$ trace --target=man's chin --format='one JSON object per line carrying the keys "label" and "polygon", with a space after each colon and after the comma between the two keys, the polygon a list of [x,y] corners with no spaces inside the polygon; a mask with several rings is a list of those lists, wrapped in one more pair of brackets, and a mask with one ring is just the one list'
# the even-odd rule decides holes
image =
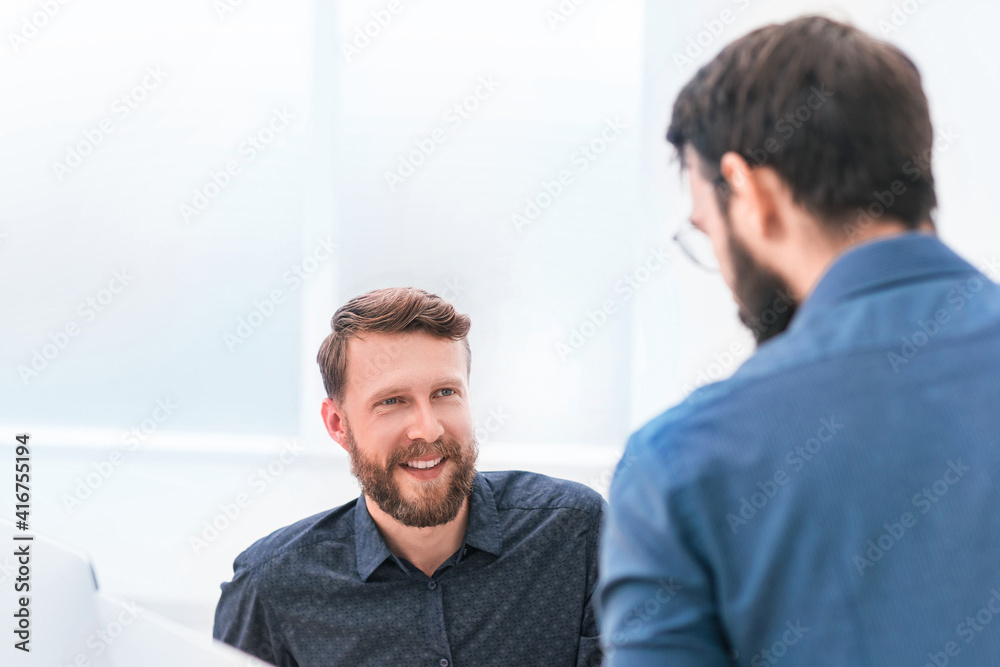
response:
{"label": "man's chin", "polygon": [[765,322],[765,317],[751,315],[749,311],[741,305],[738,312],[740,321],[750,330],[758,346],[779,335],[787,329],[795,312],[795,304],[788,306],[785,313],[769,318],[771,322]]}
{"label": "man's chin", "polygon": [[414,497],[404,493],[404,499],[409,511],[402,515],[394,517],[403,524],[411,527],[428,528],[447,524],[455,520],[461,510],[461,505],[456,506],[451,510],[445,511],[444,505],[445,497],[444,492],[440,494],[424,493]]}

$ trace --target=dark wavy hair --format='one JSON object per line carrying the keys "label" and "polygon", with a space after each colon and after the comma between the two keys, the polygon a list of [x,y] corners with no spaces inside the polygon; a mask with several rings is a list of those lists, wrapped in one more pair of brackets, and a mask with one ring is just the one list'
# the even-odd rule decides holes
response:
{"label": "dark wavy hair", "polygon": [[913,228],[928,220],[937,205],[931,163],[933,133],[926,96],[916,66],[899,48],[870,36],[855,27],[819,16],[805,16],[789,22],[762,27],[729,44],[685,85],[676,100],[666,138],[674,146],[685,169],[684,147],[693,147],[703,165],[702,176],[722,186],[716,190],[721,209],[726,212],[728,188],[718,171],[722,155],[730,151],[740,154],[753,167],[769,165],[789,187],[796,202],[829,227],[843,226],[859,207],[876,219],[884,215]]}

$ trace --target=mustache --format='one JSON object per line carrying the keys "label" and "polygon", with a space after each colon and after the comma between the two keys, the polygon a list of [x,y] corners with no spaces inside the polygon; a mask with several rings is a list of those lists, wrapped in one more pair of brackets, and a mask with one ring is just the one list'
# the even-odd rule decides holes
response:
{"label": "mustache", "polygon": [[405,448],[394,451],[387,457],[387,468],[391,469],[412,459],[421,458],[432,455],[458,460],[462,459],[462,448],[458,441],[448,438],[442,438],[430,443],[423,441],[417,441]]}

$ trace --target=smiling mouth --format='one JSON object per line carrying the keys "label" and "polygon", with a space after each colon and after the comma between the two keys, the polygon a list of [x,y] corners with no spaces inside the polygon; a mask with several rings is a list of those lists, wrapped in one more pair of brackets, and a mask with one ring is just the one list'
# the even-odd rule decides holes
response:
{"label": "smiling mouth", "polygon": [[413,460],[407,461],[401,464],[402,466],[420,470],[424,470],[432,468],[440,464],[446,457],[437,457],[437,458],[425,460]]}

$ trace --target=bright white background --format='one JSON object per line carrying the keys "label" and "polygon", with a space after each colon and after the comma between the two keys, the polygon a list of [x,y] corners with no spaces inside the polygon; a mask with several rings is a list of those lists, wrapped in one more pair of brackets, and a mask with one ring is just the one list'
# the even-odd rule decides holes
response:
{"label": "bright white background", "polygon": [[[233,7],[213,0],[69,2],[42,22],[40,1],[8,0],[0,10],[0,91],[0,318],[0,475],[12,473],[13,436],[27,430],[34,445],[32,527],[89,551],[102,587],[208,633],[220,582],[230,578],[232,559],[254,540],[279,527],[357,496],[344,453],[324,433],[317,413],[323,390],[314,359],[335,308],[353,295],[379,287],[409,283],[440,294],[473,317],[473,395],[484,469],[527,468],[578,480],[604,491],[628,433],[684,396],[701,379],[727,376],[752,349],[722,281],[688,265],[668,240],[688,210],[664,136],[673,99],[684,81],[727,42],[760,25],[813,10],[850,21],[878,36],[884,27],[921,67],[937,129],[958,137],[935,155],[941,236],[977,265],[1000,254],[1000,232],[988,201],[1000,137],[996,129],[1000,52],[994,35],[1000,10],[984,0],[898,4],[890,2],[681,2],[627,0],[466,2],[458,0],[399,0],[399,11],[365,43],[356,36],[389,1],[244,0]],[[385,176],[403,161],[421,163],[392,185]],[[10,556],[0,558],[0,586],[8,584]],[[609,121],[620,129],[609,142],[599,138]],[[234,515],[233,502],[243,493],[251,501]],[[5,499],[0,514],[12,516],[13,498]],[[239,171],[220,177],[232,160]],[[562,190],[551,184],[568,171]]]}

